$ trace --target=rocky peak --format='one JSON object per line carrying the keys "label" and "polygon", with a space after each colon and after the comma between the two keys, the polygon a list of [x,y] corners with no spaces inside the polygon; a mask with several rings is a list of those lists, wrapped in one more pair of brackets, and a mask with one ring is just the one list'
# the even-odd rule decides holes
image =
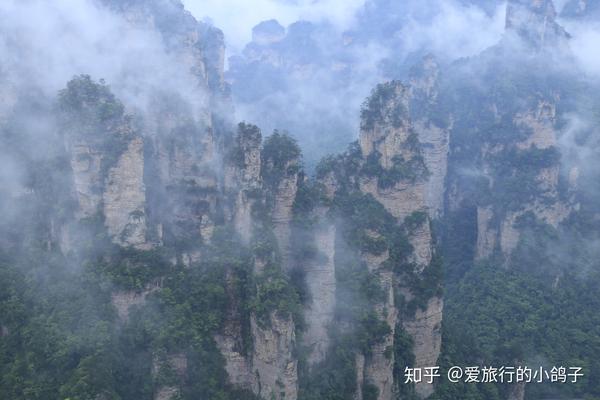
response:
{"label": "rocky peak", "polygon": [[250,193],[260,188],[261,184],[261,149],[262,137],[260,129],[256,126],[244,123],[238,124],[238,132],[226,159],[225,187],[235,200],[233,204],[233,208],[229,210],[237,230],[240,234],[244,242],[248,243],[250,239],[252,226],[252,206],[254,201]]}
{"label": "rocky peak", "polygon": [[189,68],[191,73],[197,77],[200,87],[207,87],[215,94],[228,94],[227,86],[224,81],[224,57],[225,49],[223,32],[211,25],[196,20],[189,11],[185,10],[181,0],[150,0],[146,1],[102,0],[103,4],[122,15],[125,20],[133,26],[159,31],[167,51],[175,55],[180,63]]}
{"label": "rocky peak", "polygon": [[507,33],[516,35],[527,44],[538,49],[559,45],[570,37],[563,27],[556,22],[557,13],[552,0],[510,0],[507,5],[506,22],[505,26]]}
{"label": "rocky peak", "polygon": [[440,70],[439,65],[434,56],[430,54],[424,57],[421,62],[413,67],[410,72],[410,85],[412,96],[418,95],[434,101],[437,97],[437,87]]}
{"label": "rocky peak", "polygon": [[377,86],[371,97],[365,102],[361,115],[361,130],[359,141],[363,156],[368,157],[372,155],[379,157],[379,162],[383,168],[389,169],[393,166],[395,157],[408,155],[403,146],[406,142],[411,132],[409,110],[409,89],[397,80]]}
{"label": "rocky peak", "polygon": [[233,148],[231,152],[229,161],[231,165],[239,174],[237,183],[249,187],[255,187],[259,184],[260,176],[261,157],[260,153],[261,149],[262,137],[260,129],[256,126],[243,123],[238,124],[238,131]]}
{"label": "rocky peak", "polygon": [[252,30],[252,41],[257,44],[263,46],[267,46],[273,44],[282,40],[285,36],[285,29],[275,18],[270,20],[264,21],[255,26]]}
{"label": "rocky peak", "polygon": [[315,37],[319,30],[319,26],[307,21],[298,21],[290,25],[286,29],[275,20],[270,20],[261,23],[253,28],[253,40],[245,48],[243,52],[245,60],[236,57],[232,57],[234,63],[241,65],[245,62],[257,62],[267,64],[277,68],[281,68],[293,74],[302,72],[308,66],[316,64],[322,59],[319,44]]}
{"label": "rocky peak", "polygon": [[290,267],[289,263],[290,247],[291,223],[293,216],[293,206],[297,195],[300,176],[301,162],[301,153],[296,141],[286,134],[275,131],[267,140],[263,148],[261,173],[265,188],[268,192],[268,201],[272,208],[272,220],[274,232],[277,238],[284,266],[286,269]]}

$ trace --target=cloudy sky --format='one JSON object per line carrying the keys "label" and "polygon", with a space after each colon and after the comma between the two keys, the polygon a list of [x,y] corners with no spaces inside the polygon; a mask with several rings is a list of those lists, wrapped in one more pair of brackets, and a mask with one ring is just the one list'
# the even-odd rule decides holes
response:
{"label": "cloudy sky", "polygon": [[[265,20],[275,18],[285,26],[299,20],[318,22],[327,21],[342,31],[354,27],[356,13],[364,4],[366,0],[186,0],[182,0],[186,7],[198,20],[209,20],[216,26],[223,30],[226,36],[229,53],[237,53],[250,41],[252,27]],[[436,11],[437,16],[431,25],[424,26],[417,22],[408,26],[403,34],[405,38],[405,45],[409,51],[426,43],[432,44],[432,51],[445,50],[461,57],[473,54],[496,42],[502,34],[504,21],[504,5],[502,1],[493,15],[486,15],[481,8],[461,4],[456,0],[430,0],[432,6]]]}
{"label": "cloudy sky", "polygon": [[364,4],[364,0],[233,0],[182,0],[186,7],[198,19],[210,18],[214,24],[225,32],[228,43],[232,51],[240,50],[251,38],[251,29],[260,22],[269,19],[276,18],[283,26],[299,20],[318,21],[326,20],[343,30],[351,26],[356,11]]}

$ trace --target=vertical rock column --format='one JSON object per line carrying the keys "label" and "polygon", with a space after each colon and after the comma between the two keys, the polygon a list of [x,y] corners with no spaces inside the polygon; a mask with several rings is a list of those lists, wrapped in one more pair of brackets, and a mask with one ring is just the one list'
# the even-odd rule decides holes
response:
{"label": "vertical rock column", "polygon": [[[567,197],[559,194],[560,164],[558,159],[547,163],[529,167],[530,172],[536,173],[530,189],[533,196],[517,205],[507,209],[504,204],[479,204],[477,211],[477,259],[486,258],[499,253],[508,260],[518,245],[521,235],[517,222],[520,217],[530,212],[539,220],[556,227],[568,216],[575,206]],[[498,171],[492,167],[495,158],[518,154],[525,155],[529,152],[535,152],[546,156],[552,153],[558,154],[558,133],[555,128],[556,120],[556,108],[554,99],[539,99],[537,104],[514,115],[513,119],[514,127],[522,133],[519,139],[494,146],[486,146],[482,152],[481,157],[487,179],[490,183],[489,189],[493,193],[498,191],[496,181],[503,178],[504,171]],[[515,169],[513,173],[520,172]]]}
{"label": "vertical rock column", "polygon": [[[239,387],[249,390],[264,399],[286,400],[297,399],[298,383],[297,358],[294,352],[296,338],[295,325],[291,315],[274,310],[261,318],[253,312],[250,316],[250,332],[253,346],[244,353],[239,342],[242,335],[240,321],[241,315],[235,306],[235,299],[230,296],[231,308],[222,331],[215,339],[225,359],[230,382]],[[261,178],[261,132],[256,126],[240,124],[231,150],[226,157],[225,184],[226,193],[230,201],[230,209],[226,213],[245,244],[251,243],[254,230],[266,222],[254,218],[271,218],[274,232],[282,253],[289,250],[290,224],[292,220],[292,207],[296,197],[298,173],[293,167],[299,163],[297,159],[290,160],[285,165],[280,179],[274,187],[269,187],[272,203],[272,213],[268,215],[254,215],[253,206],[265,200],[266,189]],[[260,277],[265,272],[265,268],[272,260],[255,258],[254,274]]]}
{"label": "vertical rock column", "polygon": [[[365,163],[370,164],[375,159],[383,172],[372,176],[362,176],[359,180],[360,191],[370,194],[385,207],[388,212],[394,216],[399,224],[404,222],[405,218],[416,213],[428,213],[427,194],[431,188],[428,183],[428,175],[419,138],[411,122],[409,111],[410,90],[398,82],[381,84],[368,102],[364,112],[359,141]],[[394,291],[396,286],[404,287],[398,276],[383,265],[390,255],[385,253],[377,256],[364,253],[363,258],[371,271],[379,277],[381,287],[385,293],[385,300],[375,308],[381,319],[385,320],[391,330],[382,343],[374,346],[371,356],[365,358],[364,381],[377,387],[379,400],[392,400],[394,358],[385,350],[394,345],[394,336],[397,323],[401,323],[414,340],[415,367],[420,368],[435,365],[441,346],[441,334],[440,330],[442,301],[436,298],[430,299],[427,309],[408,317],[400,314],[395,301]],[[418,273],[428,267],[432,261],[433,247],[429,221],[424,221],[409,232],[408,238],[414,250],[409,259]],[[433,393],[432,384],[417,384],[416,391],[422,398]],[[401,289],[409,301],[413,295],[408,289]],[[392,175],[385,183],[381,181],[382,174]]]}
{"label": "vertical rock column", "polygon": [[[224,182],[226,194],[230,200],[230,208],[226,210],[228,219],[232,222],[237,232],[245,244],[249,244],[251,238],[253,225],[252,214],[252,207],[256,199],[252,197],[251,193],[261,190],[260,171],[261,163],[260,159],[261,133],[258,127],[242,123],[238,127],[238,131],[229,153],[225,157],[225,171]],[[254,372],[252,350],[244,348],[242,326],[243,317],[239,308],[239,301],[236,297],[234,283],[235,277],[233,271],[227,271],[227,286],[229,302],[229,306],[223,327],[220,333],[215,336],[215,340],[225,360],[225,366],[230,382],[236,386],[256,393],[260,391],[259,379]]]}
{"label": "vertical rock column", "polygon": [[[254,341],[253,364],[253,373],[257,376],[260,397],[278,400],[296,399],[298,392],[298,361],[294,351],[296,344],[295,324],[291,314],[283,313],[274,310],[268,315],[268,324],[262,325],[255,314],[251,316],[251,328]],[[275,236],[281,257],[281,272],[285,274],[290,270],[290,243],[293,208],[298,189],[300,158],[299,150],[293,140],[286,136],[275,133],[265,144],[261,153],[263,185],[269,206],[271,206],[270,222]],[[262,273],[262,265],[257,265],[257,273]]]}
{"label": "vertical rock column", "polygon": [[[439,66],[433,56],[425,56],[421,63],[413,68],[410,80],[410,111],[413,128],[416,133],[421,144],[421,149],[425,164],[429,173],[425,188],[426,188],[425,200],[431,219],[439,218],[443,216],[450,141],[451,120],[449,116],[443,114],[438,107]],[[432,116],[437,117],[432,121]]]}
{"label": "vertical rock column", "polygon": [[314,240],[318,253],[317,260],[308,263],[305,270],[308,290],[311,300],[304,313],[307,329],[303,336],[304,343],[309,349],[308,364],[312,365],[324,360],[329,346],[330,340],[328,333],[328,329],[334,318],[336,281],[335,274],[335,250],[336,230],[334,224],[326,222],[316,230]]}
{"label": "vertical rock column", "polygon": [[[290,247],[291,225],[293,214],[293,205],[296,198],[298,187],[298,172],[286,172],[279,183],[276,191],[272,214],[273,228],[275,234],[277,238],[281,254],[284,269],[289,270]],[[286,165],[284,169],[286,171],[296,170],[299,164],[299,159],[291,159]]]}

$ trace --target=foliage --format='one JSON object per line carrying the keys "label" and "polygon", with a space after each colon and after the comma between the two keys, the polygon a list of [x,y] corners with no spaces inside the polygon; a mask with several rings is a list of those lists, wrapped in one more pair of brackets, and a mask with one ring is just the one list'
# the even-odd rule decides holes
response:
{"label": "foliage", "polygon": [[276,130],[264,141],[262,152],[262,166],[261,171],[263,180],[267,187],[272,191],[276,190],[279,183],[284,177],[296,174],[300,169],[300,160],[301,152],[296,140],[286,133],[281,133]]}
{"label": "foliage", "polygon": [[[403,91],[404,89],[400,82],[396,81],[392,81],[377,85],[373,90],[370,97],[363,103],[361,110],[361,129],[366,130],[374,129],[376,123],[383,123],[386,118],[389,118],[393,127],[397,128],[401,127],[408,116],[408,111],[398,91]],[[390,110],[390,104],[392,107]]]}
{"label": "foliage", "polygon": [[[557,229],[537,219],[532,212],[526,213],[516,220],[515,226],[520,232],[520,240],[509,260],[493,259],[485,263],[472,265],[465,270],[464,261],[473,250],[469,248],[457,249],[446,258],[450,269],[446,283],[445,314],[442,365],[446,368],[452,365],[511,365],[524,363],[549,367],[556,365],[583,367],[586,375],[578,384],[562,385],[529,385],[527,391],[528,398],[562,397],[581,397],[585,395],[596,395],[600,392],[596,375],[596,360],[600,354],[598,300],[594,294],[600,282],[597,270],[597,250],[594,244],[598,232],[595,223],[581,220],[583,211],[579,211]],[[505,398],[505,388],[444,384],[437,390],[435,399],[453,399],[459,394],[475,399]],[[453,225],[460,232],[468,232],[470,223],[463,226]]]}
{"label": "foliage", "polygon": [[238,168],[245,168],[245,144],[249,142],[259,147],[261,142],[261,130],[256,126],[242,122],[238,124],[238,131],[234,142],[230,147],[226,156],[226,160]]}
{"label": "foliage", "polygon": [[538,176],[543,169],[559,165],[560,154],[554,146],[543,150],[533,146],[526,150],[517,150],[512,148],[495,155],[490,159],[490,163],[493,168],[494,184],[491,190],[484,190],[480,197],[483,204],[493,204],[497,210],[518,210],[524,205],[535,200],[540,201],[546,200],[551,201],[549,194],[540,181]]}
{"label": "foliage", "polygon": [[137,250],[133,248],[120,248],[115,245],[111,250],[96,259],[88,261],[86,267],[93,273],[98,273],[109,278],[115,285],[123,289],[138,291],[142,291],[148,286],[167,273],[172,267],[168,260],[168,254],[164,249],[146,250]]}
{"label": "foliage", "polygon": [[414,342],[410,336],[400,325],[396,327],[394,339],[394,365],[393,369],[394,375],[394,380],[398,386],[398,394],[400,398],[411,400],[416,399],[414,384],[405,384],[405,367],[414,367],[415,363],[415,357],[412,351]]}
{"label": "foliage", "polygon": [[109,88],[102,80],[98,83],[94,82],[89,75],[81,75],[75,77],[67,83],[67,88],[60,91],[58,98],[59,121],[61,130],[65,133],[78,138],[83,138],[94,144],[103,155],[101,167],[101,176],[105,177],[111,167],[115,165],[119,157],[125,150],[134,133],[132,117],[124,114],[124,106],[112,93]]}
{"label": "foliage", "polygon": [[299,399],[306,400],[345,400],[353,397],[356,392],[356,354],[350,337],[343,335],[332,335],[334,341],[325,361],[309,372],[300,373],[299,392]]}
{"label": "foliage", "polygon": [[[215,232],[219,244],[206,250],[206,260],[192,268],[169,264],[158,251],[142,252],[130,249],[122,249],[101,262],[89,262],[82,271],[61,255],[29,250],[29,259],[5,256],[0,266],[0,326],[4,327],[6,335],[0,335],[0,397],[20,400],[56,398],[93,399],[100,395],[112,399],[152,399],[156,385],[169,382],[181,386],[183,399],[203,397],[225,399],[252,399],[248,394],[233,390],[228,384],[222,357],[213,340],[213,336],[220,328],[230,306],[227,294],[226,271],[233,272],[232,289],[243,304],[250,304],[254,286],[249,280],[251,271],[250,256],[235,241],[229,233]],[[119,321],[110,301],[116,284],[124,289],[145,290],[147,281],[154,279],[153,273],[160,277],[160,291],[146,295],[146,304],[131,309],[128,321]],[[182,386],[180,378],[167,368],[155,375],[152,366],[158,354],[185,354],[188,361],[187,375]],[[247,309],[240,312],[250,315]],[[36,257],[44,257],[44,263]]]}
{"label": "foliage", "polygon": [[419,152],[408,160],[406,160],[400,155],[394,156],[392,160],[393,165],[389,168],[384,168],[380,162],[381,154],[376,151],[369,155],[361,171],[362,174],[370,177],[377,178],[377,183],[380,188],[385,189],[392,187],[397,183],[403,181],[407,181],[410,183],[426,178],[428,173],[422,157]]}
{"label": "foliage", "polygon": [[[260,322],[265,326],[269,326],[271,313],[276,312],[284,317],[293,316],[295,321],[301,322],[301,317],[300,301],[298,293],[291,284],[288,277],[282,273],[281,269],[274,266],[270,266],[256,278],[257,290],[256,296],[253,300],[252,305],[252,309],[256,314]],[[301,327],[301,323],[297,324]]]}
{"label": "foliage", "polygon": [[67,83],[67,88],[59,91],[59,107],[66,117],[75,119],[81,123],[87,122],[94,126],[101,124],[105,124],[119,120],[124,114],[124,105],[114,97],[109,88],[101,79],[100,83],[94,82],[89,75],[81,75],[75,77]]}

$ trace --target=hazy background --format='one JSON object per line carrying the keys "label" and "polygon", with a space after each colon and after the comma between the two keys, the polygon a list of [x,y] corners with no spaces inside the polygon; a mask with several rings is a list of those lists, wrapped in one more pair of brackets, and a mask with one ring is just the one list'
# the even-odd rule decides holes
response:
{"label": "hazy background", "polygon": [[341,31],[349,28],[355,23],[356,13],[364,4],[364,0],[256,0],[252,1],[236,0],[184,0],[183,2],[188,10],[199,20],[210,20],[225,33],[230,53],[239,53],[251,39],[251,31],[254,26],[263,21],[275,18],[283,25],[288,25],[299,20],[305,20],[315,22],[328,22],[333,24]]}
{"label": "hazy background", "polygon": [[[406,79],[409,69],[427,54],[434,54],[443,65],[460,58],[475,55],[499,41],[504,29],[505,1],[436,0],[428,1],[349,0],[295,1],[262,0],[250,2],[230,0],[184,0],[185,5],[195,17],[213,24],[223,30],[227,46],[227,80],[231,83],[237,118],[255,123],[267,134],[276,129],[288,131],[298,139],[304,151],[306,165],[310,170],[323,155],[341,150],[358,136],[360,106],[375,84],[392,79]],[[253,28],[261,22],[273,19],[280,25],[281,36],[266,43],[255,34],[253,40]]]}
{"label": "hazy background", "polygon": [[[310,170],[323,155],[340,151],[358,135],[360,106],[377,83],[393,79],[406,80],[410,69],[429,53],[435,56],[442,69],[458,59],[475,56],[500,41],[503,36],[506,2],[498,0],[433,0],[429,1],[353,0],[259,0],[250,2],[238,0],[183,0],[183,5],[198,19],[210,23],[224,32],[226,45],[226,79],[231,85],[237,119],[257,124],[267,135],[275,129],[286,130],[298,139],[304,151],[306,165]],[[51,97],[74,75],[82,73],[106,80],[128,107],[144,109],[152,92],[168,89],[201,106],[204,100],[186,69],[170,54],[165,53],[159,35],[152,30],[132,29],[119,17],[94,0],[49,2],[30,0],[1,2],[0,16],[4,22],[0,28],[1,80],[12,82],[13,87],[27,86],[40,88]],[[600,25],[592,19],[571,19],[563,17],[559,21],[572,34],[571,51],[585,73],[595,76],[600,73],[600,57],[595,50],[600,39]],[[266,38],[252,28],[267,20],[279,26],[279,33]],[[555,5],[559,13],[569,0],[556,0]]]}

